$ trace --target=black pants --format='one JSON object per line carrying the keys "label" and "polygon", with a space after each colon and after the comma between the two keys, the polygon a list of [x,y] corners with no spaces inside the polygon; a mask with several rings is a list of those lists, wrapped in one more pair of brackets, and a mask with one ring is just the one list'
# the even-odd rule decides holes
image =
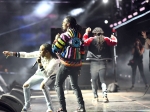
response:
{"label": "black pants", "polygon": [[98,61],[100,62],[95,61],[91,61],[90,68],[92,83],[92,89],[94,94],[97,95],[98,85],[97,87],[97,83],[98,77],[102,85],[102,83],[105,83],[105,79],[106,69],[106,65],[105,61]]}
{"label": "black pants", "polygon": [[136,70],[138,66],[139,70],[139,71],[142,78],[146,86],[147,82],[147,81],[144,74],[143,66],[143,62],[141,61],[134,61],[134,64],[130,67],[132,67],[132,84],[134,87],[135,82]]}
{"label": "black pants", "polygon": [[61,108],[64,110],[66,110],[66,105],[64,93],[63,87],[63,83],[69,74],[70,77],[71,83],[71,85],[77,98],[79,106],[84,105],[84,103],[81,91],[78,85],[78,76],[80,69],[80,67],[67,67],[63,65],[61,65],[58,72],[56,76],[55,87],[56,85],[56,90],[60,104]]}

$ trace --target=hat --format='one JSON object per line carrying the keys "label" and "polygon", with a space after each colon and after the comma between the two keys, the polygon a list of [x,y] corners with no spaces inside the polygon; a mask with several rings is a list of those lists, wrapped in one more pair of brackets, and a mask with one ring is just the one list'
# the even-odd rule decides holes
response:
{"label": "hat", "polygon": [[101,29],[103,28],[97,27],[93,29],[92,33],[99,33],[103,34],[105,32]]}

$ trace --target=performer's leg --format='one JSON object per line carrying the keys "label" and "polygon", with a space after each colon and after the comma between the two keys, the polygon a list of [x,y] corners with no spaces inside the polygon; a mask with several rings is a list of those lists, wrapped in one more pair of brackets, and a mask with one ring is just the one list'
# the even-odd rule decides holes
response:
{"label": "performer's leg", "polygon": [[39,83],[43,80],[43,77],[40,77],[36,75],[34,75],[26,81],[23,86],[24,98],[25,104],[22,110],[23,112],[27,112],[28,109],[30,109],[30,88],[34,85],[38,84]]}
{"label": "performer's leg", "polygon": [[44,80],[41,84],[41,87],[40,87],[44,95],[47,105],[48,109],[47,108],[47,112],[54,112],[54,109],[52,105],[52,101],[49,93],[47,85],[46,86],[45,82]]}
{"label": "performer's leg", "polygon": [[142,62],[138,64],[138,69],[139,67],[140,74],[142,78],[144,83],[145,83],[145,88],[149,87],[148,86],[146,78],[144,72],[143,67],[143,63]]}
{"label": "performer's leg", "polygon": [[84,112],[85,112],[85,108],[82,94],[80,89],[78,85],[78,78],[79,70],[81,69],[77,68],[73,68],[71,69],[70,70],[70,76],[69,74],[70,77],[71,85],[77,98],[79,106],[77,110],[79,112],[79,111]]}
{"label": "performer's leg", "polygon": [[64,93],[63,86],[62,86],[65,80],[69,73],[68,74],[68,69],[63,65],[61,65],[56,75],[56,79],[55,84],[56,90],[58,97],[60,105],[60,110],[59,108],[58,112],[61,112],[62,109],[63,111],[64,112],[68,111],[66,109],[66,105]]}
{"label": "performer's leg", "polygon": [[91,85],[94,96],[94,98],[98,98],[97,89],[98,91],[97,82],[96,84],[98,77],[98,73],[97,64],[96,67],[94,63],[92,63],[90,67],[91,78],[92,80],[91,81]]}
{"label": "performer's leg", "polygon": [[107,89],[105,81],[105,78],[106,68],[102,68],[104,69],[99,70],[99,76],[101,84],[102,89],[103,101],[105,103],[109,102],[107,95]]}
{"label": "performer's leg", "polygon": [[135,82],[135,78],[136,74],[137,64],[136,63],[131,66],[132,68],[132,85],[130,89],[133,89],[134,87]]}

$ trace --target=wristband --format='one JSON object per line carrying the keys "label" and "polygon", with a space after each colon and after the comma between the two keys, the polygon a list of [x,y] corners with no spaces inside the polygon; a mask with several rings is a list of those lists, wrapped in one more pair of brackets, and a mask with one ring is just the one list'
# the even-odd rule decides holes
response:
{"label": "wristband", "polygon": [[42,71],[46,70],[42,67],[44,66],[40,66],[41,71]]}

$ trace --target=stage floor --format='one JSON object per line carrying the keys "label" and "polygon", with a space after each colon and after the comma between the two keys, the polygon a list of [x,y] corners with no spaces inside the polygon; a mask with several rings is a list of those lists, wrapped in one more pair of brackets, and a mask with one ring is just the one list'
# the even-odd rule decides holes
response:
{"label": "stage floor", "polygon": [[[145,89],[141,87],[142,88],[136,88],[133,90],[127,90],[127,88],[125,88],[115,93],[108,93],[109,103],[103,103],[102,100],[101,90],[99,90],[99,96],[100,102],[93,102],[93,95],[91,90],[82,90],[83,97],[84,97],[86,112],[108,112],[108,111],[112,112],[116,112],[135,111],[146,112],[150,112],[150,89],[148,92],[145,96],[143,96]],[[45,101],[41,91],[36,91],[32,92],[32,97],[31,106],[32,112],[46,112],[46,108],[47,109]],[[71,90],[66,94],[65,95],[66,99],[67,111],[70,112],[75,112],[76,108],[78,107],[77,103],[76,96],[74,95],[72,90]],[[59,108],[59,105],[55,90],[50,92],[55,110]]]}

